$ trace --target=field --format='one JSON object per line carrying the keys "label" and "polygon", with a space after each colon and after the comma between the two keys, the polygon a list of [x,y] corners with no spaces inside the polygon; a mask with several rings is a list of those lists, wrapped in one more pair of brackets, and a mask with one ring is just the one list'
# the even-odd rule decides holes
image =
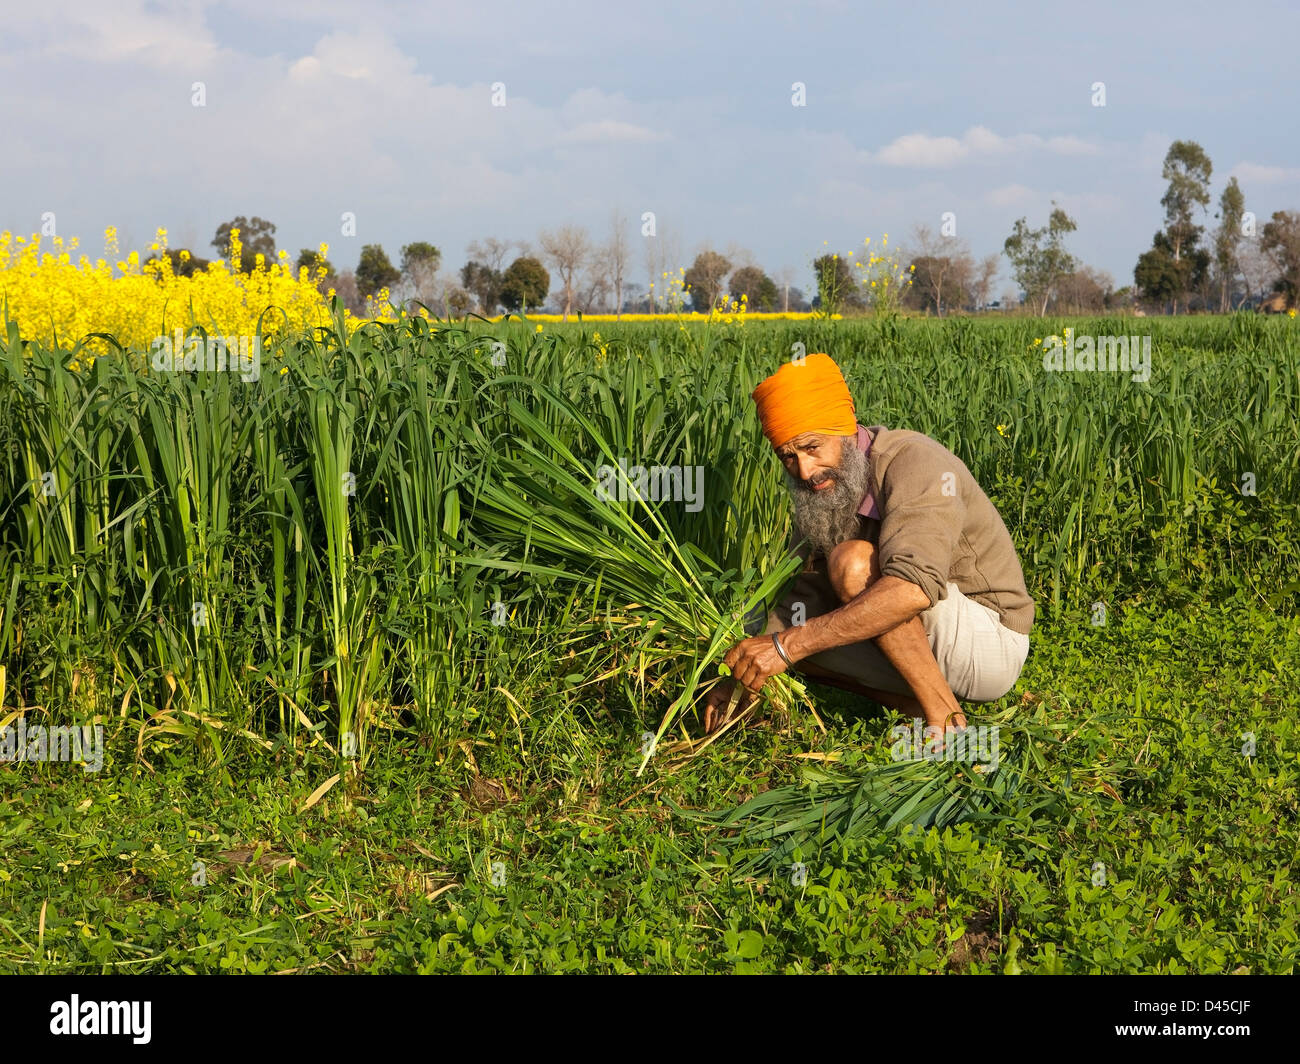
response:
{"label": "field", "polygon": [[[1300,949],[1300,899],[1293,870],[1300,841],[1300,328],[1293,319],[1233,318],[614,322],[352,322],[261,337],[258,372],[159,372],[141,344],[94,341],[98,354],[23,338],[11,323],[0,351],[0,724],[102,724],[107,740],[101,772],[57,762],[0,765],[0,971],[475,971],[1294,972]],[[734,839],[690,813],[725,809],[820,767],[888,762],[892,716],[877,705],[813,684],[690,756],[685,740],[702,732],[692,703],[756,602],[779,587],[790,512],[779,465],[760,434],[748,392],[798,348],[832,355],[847,374],[861,422],[925,431],[963,459],[1007,520],[1039,610],[1028,665],[1011,695],[970,715],[1027,727],[1043,801],[1007,816],[925,830],[874,823],[853,842],[804,840],[788,866],[748,875]],[[1151,376],[1043,370],[1043,341],[1069,328],[1075,336],[1151,335]],[[701,469],[699,504],[598,497],[597,468],[619,464]]]}

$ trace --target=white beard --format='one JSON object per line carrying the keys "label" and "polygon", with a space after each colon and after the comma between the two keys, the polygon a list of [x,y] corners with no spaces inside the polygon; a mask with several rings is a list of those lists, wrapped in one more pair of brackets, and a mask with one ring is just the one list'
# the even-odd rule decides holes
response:
{"label": "white beard", "polygon": [[841,543],[856,536],[859,530],[858,511],[869,487],[869,472],[867,456],[856,446],[856,436],[843,437],[841,460],[831,475],[834,480],[834,487],[818,492],[806,482],[786,474],[786,482],[794,503],[794,523],[797,534],[808,542],[814,553],[828,557],[833,549]]}

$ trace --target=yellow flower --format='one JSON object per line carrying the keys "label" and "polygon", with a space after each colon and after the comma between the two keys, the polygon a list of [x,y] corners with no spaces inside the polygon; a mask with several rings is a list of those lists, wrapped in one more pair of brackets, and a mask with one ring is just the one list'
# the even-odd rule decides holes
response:
{"label": "yellow flower", "polygon": [[544,328],[543,324],[538,324],[535,329],[536,332],[542,332]]}
{"label": "yellow flower", "polygon": [[998,424],[996,428],[999,434],[1004,437],[1008,436],[1006,429],[1008,427],[1002,424]]}

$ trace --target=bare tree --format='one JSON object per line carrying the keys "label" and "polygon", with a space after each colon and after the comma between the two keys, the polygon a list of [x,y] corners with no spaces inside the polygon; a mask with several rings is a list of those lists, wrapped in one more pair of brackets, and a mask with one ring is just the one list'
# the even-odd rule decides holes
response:
{"label": "bare tree", "polygon": [[336,294],[344,305],[355,314],[361,314],[364,310],[365,302],[359,291],[354,272],[350,270],[345,270],[337,276],[335,286]]}
{"label": "bare tree", "polygon": [[493,236],[480,240],[471,241],[467,246],[467,253],[471,259],[483,263],[499,275],[504,270],[507,258],[514,248],[518,248],[521,255],[528,255],[527,242],[508,240],[499,240]]}
{"label": "bare tree", "polygon": [[1052,309],[1058,313],[1076,314],[1098,312],[1108,309],[1108,302],[1113,290],[1113,278],[1106,272],[1087,266],[1082,266],[1062,277],[1058,282],[1052,302]]}
{"label": "bare tree", "polygon": [[1243,284],[1244,296],[1237,304],[1237,309],[1248,299],[1262,299],[1271,288],[1273,280],[1277,273],[1275,265],[1271,258],[1264,250],[1257,236],[1245,240],[1237,253],[1237,268]]}
{"label": "bare tree", "polygon": [[538,241],[543,255],[554,268],[562,281],[563,318],[565,322],[573,307],[575,275],[589,259],[592,250],[586,231],[581,227],[568,225],[554,231],[543,230],[539,235]]}
{"label": "bare tree", "polygon": [[648,296],[652,313],[657,313],[661,301],[665,305],[676,277],[680,258],[680,241],[676,235],[663,232],[661,226],[658,235],[645,238],[644,260],[648,276]]}
{"label": "bare tree", "polygon": [[942,316],[945,305],[961,304],[970,295],[976,279],[977,268],[968,246],[964,241],[954,237],[936,236],[928,226],[919,223],[914,229],[908,257],[914,268],[909,295],[923,307],[933,306],[937,315]]}
{"label": "bare tree", "polygon": [[760,264],[752,251],[732,241],[726,246],[725,257],[730,260],[734,268],[754,267],[761,268]]}
{"label": "bare tree", "polygon": [[602,247],[595,251],[590,265],[579,283],[575,286],[574,307],[582,313],[601,313],[606,311],[613,285],[608,260],[608,248]]}
{"label": "bare tree", "polygon": [[974,271],[971,288],[976,311],[988,305],[1000,267],[1000,255],[993,253],[980,260]]}
{"label": "bare tree", "polygon": [[621,315],[624,297],[625,278],[630,257],[630,248],[627,232],[627,219],[616,210],[611,217],[611,232],[609,241],[603,250],[603,255],[614,294],[614,310],[616,317]]}
{"label": "bare tree", "polygon": [[789,312],[789,296],[790,290],[796,278],[796,272],[794,267],[787,265],[782,267],[777,279],[781,297],[782,313]]}

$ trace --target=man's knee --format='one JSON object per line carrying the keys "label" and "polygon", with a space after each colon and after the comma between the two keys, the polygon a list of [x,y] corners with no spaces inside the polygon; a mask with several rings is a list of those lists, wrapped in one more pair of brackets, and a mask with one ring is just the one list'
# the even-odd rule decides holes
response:
{"label": "man's knee", "polygon": [[828,578],[842,603],[846,603],[857,597],[862,591],[879,577],[879,571],[875,548],[871,542],[860,539],[850,539],[841,543],[833,549],[827,560]]}

